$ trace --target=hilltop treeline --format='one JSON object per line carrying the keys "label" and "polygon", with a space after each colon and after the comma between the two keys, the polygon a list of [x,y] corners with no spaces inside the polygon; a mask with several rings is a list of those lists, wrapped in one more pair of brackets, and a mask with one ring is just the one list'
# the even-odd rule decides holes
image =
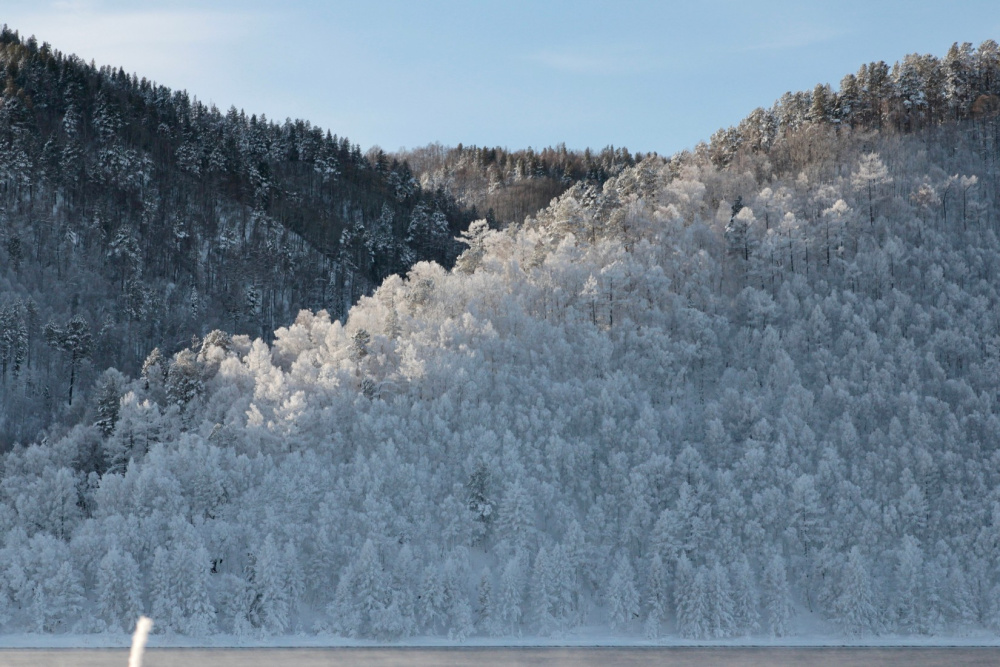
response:
{"label": "hilltop treeline", "polygon": [[642,153],[632,154],[625,148],[606,147],[598,152],[568,150],[564,144],[536,151],[531,148],[513,151],[500,147],[459,146],[452,148],[432,144],[424,147],[399,153],[398,157],[409,164],[424,188],[447,192],[464,205],[476,211],[497,228],[521,221],[549,204],[551,200],[579,181],[600,185],[626,168],[634,165],[645,157]]}
{"label": "hilltop treeline", "polygon": [[[787,92],[768,109],[758,107],[734,127],[721,129],[713,135],[707,149],[716,166],[726,166],[738,156],[773,154],[779,169],[786,161],[806,160],[828,149],[826,143],[816,143],[817,132],[841,129],[898,132],[913,132],[947,123],[972,119],[982,121],[995,118],[1000,111],[1000,47],[995,40],[986,40],[975,49],[971,43],[953,44],[944,59],[928,54],[911,54],[890,66],[883,61],[862,65],[856,74],[848,74],[841,80],[839,90],[834,91],[829,84],[817,84],[813,91]],[[809,126],[812,132],[789,133]]]}

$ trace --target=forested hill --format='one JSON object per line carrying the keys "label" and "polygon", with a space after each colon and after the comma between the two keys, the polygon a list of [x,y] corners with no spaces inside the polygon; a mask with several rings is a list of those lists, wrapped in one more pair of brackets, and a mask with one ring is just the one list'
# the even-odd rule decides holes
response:
{"label": "forested hill", "polygon": [[986,40],[975,49],[971,43],[953,44],[944,59],[928,54],[911,54],[890,66],[881,60],[861,66],[856,74],[846,74],[835,92],[829,84],[817,84],[813,91],[787,92],[769,108],[758,107],[736,126],[718,130],[706,148],[715,166],[727,166],[739,155],[775,152],[774,166],[780,169],[789,161],[807,161],[821,156],[830,146],[816,135],[835,130],[911,133],[948,123],[971,119],[988,120],[1000,113],[1000,46],[995,40]]}
{"label": "forested hill", "polygon": [[0,33],[0,333],[0,446],[32,437],[67,403],[72,382],[89,390],[96,372],[112,366],[134,376],[146,355],[157,345],[171,352],[215,328],[267,337],[302,308],[325,309],[337,316],[391,273],[405,271],[414,261],[433,260],[449,266],[459,251],[453,237],[471,221],[446,194],[422,190],[406,165],[376,154],[366,159],[358,146],[300,120],[277,123],[230,108],[226,113],[122,70],[95,67],[4,28]]}
{"label": "forested hill", "polygon": [[521,222],[544,207],[574,184],[581,181],[600,187],[607,180],[644,159],[643,153],[632,154],[625,148],[609,146],[598,152],[568,150],[564,144],[536,151],[532,149],[510,150],[500,147],[459,146],[452,148],[431,144],[424,147],[400,152],[395,156],[410,165],[423,188],[444,191],[468,208],[477,209],[495,228]]}
{"label": "forested hill", "polygon": [[387,279],[342,320],[307,310],[268,341],[216,332],[174,355],[151,355],[131,383],[109,371],[83,419],[64,435],[5,454],[0,485],[0,630],[126,632],[140,611],[153,615],[158,632],[252,636],[305,632],[354,637],[565,635],[711,639],[795,635],[994,636],[1000,627],[1000,121],[989,98],[1000,94],[995,42],[962,52],[978,89],[945,100],[955,116],[908,127],[889,122],[896,97],[878,98],[879,122],[777,121],[766,146],[735,142],[719,160],[718,141],[664,160],[649,157],[597,186],[578,184],[527,221],[498,231],[477,220],[462,234],[468,247],[451,269],[426,261]]}
{"label": "forested hill", "polygon": [[[929,54],[910,54],[892,65],[881,61],[869,63],[843,78],[838,89],[819,83],[812,91],[788,92],[770,106],[757,108],[735,126],[718,130],[698,151],[706,151],[715,165],[722,167],[745,155],[774,153],[771,167],[779,170],[794,167],[790,163],[827,149],[822,134],[840,130],[908,133],[954,121],[992,117],[1000,108],[997,82],[1000,77],[1000,49],[992,39],[974,48],[970,43],[954,44],[943,59]],[[647,155],[609,146],[599,151],[573,151],[562,145],[540,149],[510,150],[500,147],[430,145],[393,154],[410,165],[421,184],[429,190],[443,190],[468,207],[475,209],[497,227],[525,220],[576,183],[583,182],[600,188],[606,180],[644,160]]]}

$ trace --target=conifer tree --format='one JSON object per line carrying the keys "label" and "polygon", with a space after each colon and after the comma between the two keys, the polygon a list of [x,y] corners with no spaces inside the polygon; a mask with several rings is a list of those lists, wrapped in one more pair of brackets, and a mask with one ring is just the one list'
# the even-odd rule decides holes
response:
{"label": "conifer tree", "polygon": [[784,560],[779,554],[774,554],[766,563],[762,579],[761,596],[761,602],[765,612],[767,627],[771,635],[775,637],[782,637],[788,634],[788,624],[792,615],[792,607]]}
{"label": "conifer tree", "polygon": [[875,593],[866,562],[859,548],[856,546],[851,548],[846,561],[842,578],[842,589],[836,601],[837,619],[846,634],[850,636],[877,634],[880,629],[880,619],[875,600]]}
{"label": "conifer tree", "polygon": [[50,346],[67,354],[69,359],[70,372],[67,404],[72,404],[74,385],[79,366],[82,361],[90,356],[93,340],[89,324],[80,316],[72,318],[64,327],[59,327],[51,323],[45,326],[45,339]]}
{"label": "conifer tree", "polygon": [[123,551],[115,544],[99,562],[97,576],[97,591],[98,613],[111,631],[129,632],[142,611],[139,567],[130,553]]}

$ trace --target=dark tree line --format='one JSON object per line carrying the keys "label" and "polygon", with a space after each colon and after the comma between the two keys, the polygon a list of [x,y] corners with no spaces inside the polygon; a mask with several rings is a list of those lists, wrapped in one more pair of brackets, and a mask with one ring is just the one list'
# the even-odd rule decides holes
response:
{"label": "dark tree line", "polygon": [[459,146],[452,148],[433,144],[404,152],[397,156],[409,164],[425,187],[443,190],[490,221],[495,226],[519,223],[546,206],[575,183],[585,181],[598,186],[644,158],[642,153],[631,154],[626,148],[606,147],[599,152],[570,150],[563,144],[536,151],[531,148],[513,151],[500,147]]}

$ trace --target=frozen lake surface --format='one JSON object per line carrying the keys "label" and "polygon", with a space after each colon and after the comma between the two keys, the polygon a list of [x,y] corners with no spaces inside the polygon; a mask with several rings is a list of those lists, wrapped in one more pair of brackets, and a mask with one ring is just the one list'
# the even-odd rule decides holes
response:
{"label": "frozen lake surface", "polygon": [[[1000,648],[962,648],[383,648],[275,649],[148,649],[143,662],[144,667],[410,667],[513,667],[517,666],[596,667],[636,667],[653,666],[681,667],[709,665],[714,667],[787,666],[896,666],[917,667],[946,665],[956,667],[1000,664]],[[0,651],[0,667],[126,667],[129,652],[124,649],[4,649]]]}

